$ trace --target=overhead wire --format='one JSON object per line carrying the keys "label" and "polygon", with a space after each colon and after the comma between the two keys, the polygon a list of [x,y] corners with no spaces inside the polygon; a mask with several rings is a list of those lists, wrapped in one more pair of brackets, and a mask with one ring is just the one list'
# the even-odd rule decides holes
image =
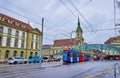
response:
{"label": "overhead wire", "polygon": [[71,4],[71,5],[82,17],[91,28],[92,31],[93,29],[93,27],[92,26],[84,16],[78,9],[74,3],[73,4],[72,0],[67,1]]}
{"label": "overhead wire", "polygon": [[[29,18],[22,15],[21,14],[11,10],[4,7],[0,5],[0,7],[10,11],[17,15],[18,15],[25,18],[26,19],[32,21],[37,24],[41,25],[41,24]],[[66,6],[62,0],[60,0],[65,6],[69,11],[71,11],[72,14],[76,17],[78,17],[73,13],[75,12],[73,12]],[[47,30],[50,30],[52,28],[54,28],[52,27],[49,29]],[[55,24],[55,26],[56,26],[56,25]],[[62,29],[62,31],[63,31],[63,30]]]}
{"label": "overhead wire", "polygon": [[[77,8],[73,2],[71,1],[73,0],[70,0],[68,1],[71,5],[82,17],[87,23],[91,28],[91,31],[89,30],[87,30],[91,33],[93,32],[90,32],[93,31],[93,27],[92,26],[82,14]],[[99,38],[95,38],[96,41],[99,41]],[[88,29],[87,26],[86,28]],[[91,1],[90,0],[90,2],[91,2]]]}
{"label": "overhead wire", "polygon": [[[12,12],[20,16],[25,18],[26,19],[32,21],[37,24],[41,25],[41,24],[33,20],[29,19],[29,18],[22,15],[18,13],[6,8],[1,6],[0,4],[0,7]],[[62,4],[67,8],[69,9],[69,10],[71,10],[71,12],[75,17],[77,17],[74,13],[73,11],[72,13],[72,10],[70,9],[68,8],[70,7],[67,7],[67,5],[61,0],[59,0],[63,2]],[[57,31],[55,32],[57,32],[61,34],[61,35],[68,36],[68,35],[61,33]]]}
{"label": "overhead wire", "polygon": [[[14,11],[4,7],[0,5],[0,7],[13,13],[26,19],[35,23],[39,25],[43,25],[40,23],[38,23],[38,22],[31,19],[27,17],[26,17],[23,15]],[[60,33],[57,31],[56,31],[56,32]],[[46,26],[46,25],[45,24],[45,26]],[[47,27],[48,27],[48,26],[47,25]],[[64,34],[64,36],[65,36],[65,35]]]}
{"label": "overhead wire", "polygon": [[0,5],[0,7],[7,10],[11,12],[24,18],[30,21],[32,21],[37,24],[39,25],[43,25],[42,24],[35,21],[29,18],[24,16],[25,15],[21,15],[21,14],[9,9],[4,7]]}
{"label": "overhead wire", "polygon": [[[74,14],[74,13],[65,3],[61,0],[60,1],[72,14],[72,15],[76,17],[77,19],[78,17],[78,16]],[[85,24],[81,22],[89,32],[91,32],[86,26]],[[85,6],[85,5],[84,4],[84,6]]]}
{"label": "overhead wire", "polygon": [[[61,0],[59,1],[72,13],[72,16],[73,14],[76,18],[76,14],[75,16],[74,14],[71,9],[70,10],[68,6],[67,8],[67,5]],[[85,26],[87,30],[92,33],[86,26],[87,25],[84,25],[84,23],[82,24]],[[97,40],[95,37],[96,41],[98,41],[100,40]],[[83,15],[82,15],[84,19],[85,19]],[[80,12],[80,14],[81,14],[81,13]],[[89,24],[89,23],[88,22],[88,24]],[[93,32],[93,29],[92,30]]]}

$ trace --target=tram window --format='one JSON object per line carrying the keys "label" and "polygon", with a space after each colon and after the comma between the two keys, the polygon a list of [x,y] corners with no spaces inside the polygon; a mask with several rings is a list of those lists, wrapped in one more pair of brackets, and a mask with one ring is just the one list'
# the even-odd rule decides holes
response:
{"label": "tram window", "polygon": [[83,57],[83,55],[80,55],[80,57]]}
{"label": "tram window", "polygon": [[70,53],[68,53],[67,56],[70,57]]}
{"label": "tram window", "polygon": [[77,55],[78,54],[73,54],[73,57],[76,57]]}

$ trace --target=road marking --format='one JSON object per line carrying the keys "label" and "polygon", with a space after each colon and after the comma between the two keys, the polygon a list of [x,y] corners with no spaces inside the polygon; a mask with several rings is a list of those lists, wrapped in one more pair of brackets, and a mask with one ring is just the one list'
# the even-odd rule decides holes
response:
{"label": "road marking", "polygon": [[[103,72],[99,72],[99,73],[88,76],[84,77],[85,78],[91,78],[97,76],[104,74],[111,72],[112,72],[112,69],[110,67],[107,71]],[[108,66],[103,65],[106,67]]]}

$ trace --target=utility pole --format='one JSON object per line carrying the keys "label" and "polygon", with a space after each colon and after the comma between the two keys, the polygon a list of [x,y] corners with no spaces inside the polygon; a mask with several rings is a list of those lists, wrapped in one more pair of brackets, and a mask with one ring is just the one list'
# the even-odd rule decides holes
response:
{"label": "utility pole", "polygon": [[100,48],[100,61],[104,60],[103,59],[103,45],[101,43]]}
{"label": "utility pole", "polygon": [[117,36],[116,31],[116,0],[114,0],[114,20],[115,32],[115,38]]}
{"label": "utility pole", "polygon": [[40,56],[42,59],[42,50],[43,38],[43,34],[44,22],[44,18],[42,18],[42,33],[40,46]]}

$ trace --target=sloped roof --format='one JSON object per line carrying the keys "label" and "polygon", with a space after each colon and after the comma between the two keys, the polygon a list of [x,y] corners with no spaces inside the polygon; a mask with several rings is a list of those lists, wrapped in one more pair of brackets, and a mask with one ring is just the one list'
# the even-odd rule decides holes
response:
{"label": "sloped roof", "polygon": [[[11,17],[4,14],[0,13],[0,17],[3,17],[4,19],[4,21],[2,21],[0,19],[0,22],[4,23],[2,24],[7,24],[8,26],[15,27],[22,30],[32,30],[33,29],[31,25],[30,27],[30,25],[26,23]],[[16,22],[19,23],[19,26],[16,26],[15,24]],[[12,20],[12,23],[8,23],[8,20]],[[23,24],[25,27],[22,27]]]}
{"label": "sloped roof", "polygon": [[43,50],[44,49],[48,49],[52,47],[52,45],[50,44],[45,44],[47,45],[42,45]]}
{"label": "sloped roof", "polygon": [[74,38],[70,39],[65,39],[55,40],[54,43],[53,47],[57,47],[66,46],[73,46],[78,44],[78,41]]}
{"label": "sloped roof", "polygon": [[118,38],[116,37],[112,37],[107,40],[105,40],[107,41],[103,43],[108,44],[109,44]]}

